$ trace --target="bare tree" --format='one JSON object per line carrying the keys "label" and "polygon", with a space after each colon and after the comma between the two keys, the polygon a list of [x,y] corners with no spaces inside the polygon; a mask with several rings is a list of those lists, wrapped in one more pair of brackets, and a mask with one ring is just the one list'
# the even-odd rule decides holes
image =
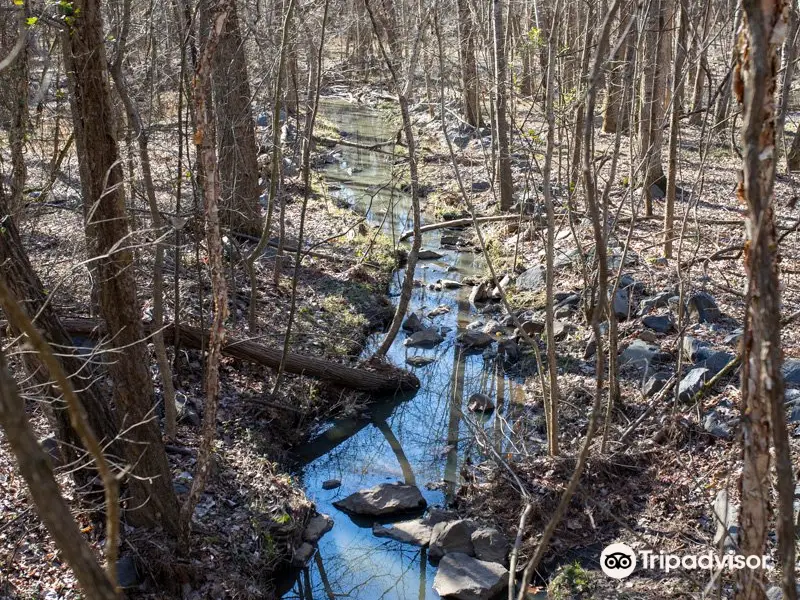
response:
{"label": "bare tree", "polygon": [[509,210],[513,203],[513,184],[509,143],[509,130],[507,106],[507,99],[508,95],[507,82],[506,41],[504,31],[503,6],[503,0],[492,0],[493,11],[492,15],[493,23],[494,81],[495,129],[494,133],[497,147],[497,181],[499,185],[500,197],[500,209],[504,211]]}
{"label": "bare tree", "polygon": [[[742,141],[744,147],[742,176],[736,193],[748,209],[745,227],[747,243],[745,261],[748,282],[743,344],[742,413],[748,417],[743,420],[743,464],[741,476],[740,549],[745,556],[764,556],[770,519],[769,495],[764,492],[770,488],[770,438],[774,438],[778,476],[779,512],[778,526],[779,552],[783,569],[783,590],[786,598],[796,600],[793,500],[793,471],[789,450],[784,411],[780,321],[774,316],[780,313],[780,298],[774,206],[776,107],[775,100],[779,65],[778,52],[787,28],[788,4],[783,0],[743,0],[743,32],[738,41],[738,58],[734,74],[733,89],[744,110]],[[766,598],[764,568],[740,570],[736,599],[753,600]]]}
{"label": "bare tree", "polygon": [[154,397],[136,292],[130,236],[124,196],[123,175],[113,124],[113,111],[107,81],[108,74],[100,0],[77,0],[74,4],[75,15],[64,38],[65,61],[70,74],[72,107],[81,178],[89,253],[97,267],[100,311],[111,337],[110,348],[116,352],[108,370],[114,385],[114,400],[129,443],[124,445],[125,456],[130,466],[128,485],[130,496],[128,519],[137,524],[163,527],[165,531],[176,533],[177,504],[161,435],[154,417]]}

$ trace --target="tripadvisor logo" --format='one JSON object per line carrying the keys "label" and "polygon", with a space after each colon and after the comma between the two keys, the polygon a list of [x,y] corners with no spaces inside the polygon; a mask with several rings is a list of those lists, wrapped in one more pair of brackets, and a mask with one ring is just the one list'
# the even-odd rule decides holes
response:
{"label": "tripadvisor logo", "polygon": [[637,554],[630,546],[620,543],[615,543],[606,547],[601,553],[600,562],[601,569],[607,576],[617,579],[623,579],[629,576],[639,563],[643,569],[660,570],[666,573],[679,569],[688,570],[731,570],[771,568],[767,556],[726,554],[721,556],[712,552],[698,555],[687,554],[683,555],[656,553],[651,550],[639,550]]}

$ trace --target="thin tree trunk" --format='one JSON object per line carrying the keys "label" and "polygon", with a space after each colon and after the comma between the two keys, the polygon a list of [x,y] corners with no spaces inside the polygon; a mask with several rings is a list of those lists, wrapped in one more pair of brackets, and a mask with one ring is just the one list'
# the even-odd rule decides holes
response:
{"label": "thin tree trunk", "polygon": [[209,123],[214,121],[214,111],[206,102],[213,70],[212,66],[218,46],[224,38],[228,20],[235,15],[235,0],[220,0],[216,8],[209,36],[196,72],[194,93],[196,122],[195,140],[199,159],[203,163],[206,237],[211,278],[214,315],[209,336],[208,354],[205,365],[205,381],[206,397],[200,442],[194,476],[189,494],[180,511],[179,536],[179,552],[188,554],[191,529],[191,519],[208,479],[214,440],[216,436],[216,425],[219,400],[219,367],[225,335],[224,325],[228,315],[227,287],[223,262],[218,201],[221,191],[221,185],[213,136],[205,136]]}
{"label": "thin tree trunk", "polygon": [[[793,500],[793,471],[789,452],[783,403],[783,383],[780,321],[774,317],[780,312],[780,288],[776,251],[776,234],[773,202],[774,198],[776,113],[775,98],[779,65],[778,50],[783,39],[775,33],[785,32],[788,9],[785,0],[743,0],[744,26],[738,45],[738,58],[733,88],[744,112],[742,135],[744,150],[743,167],[737,194],[748,209],[745,227],[748,251],[744,260],[748,281],[743,347],[742,413],[748,417],[743,420],[743,463],[741,476],[740,549],[744,556],[764,556],[771,515],[769,498],[770,480],[770,436],[775,440],[779,487],[779,514],[778,521],[779,555],[783,573],[783,593],[788,600],[796,600]],[[755,600],[766,598],[764,566],[758,569],[745,568],[740,571],[736,599]]]}
{"label": "thin tree trunk", "polygon": [[675,19],[677,23],[677,33],[675,45],[675,55],[672,72],[672,102],[670,119],[668,168],[665,212],[664,255],[667,259],[672,257],[672,244],[677,182],[677,165],[679,122],[679,110],[684,90],[683,67],[686,55],[685,48],[686,34],[688,22],[684,0],[676,0],[677,6]]}
{"label": "thin tree trunk", "polygon": [[502,0],[493,0],[493,22],[494,64],[495,68],[494,85],[495,113],[497,146],[498,150],[497,165],[497,178],[500,190],[499,202],[501,211],[509,211],[513,203],[513,181],[512,176],[509,143],[509,125],[507,119],[507,70],[503,15]]}
{"label": "thin tree trunk", "polygon": [[464,119],[474,127],[479,127],[481,123],[481,116],[479,94],[479,83],[475,49],[475,35],[472,17],[468,0],[457,0],[459,34],[460,46],[461,84],[462,88]]}

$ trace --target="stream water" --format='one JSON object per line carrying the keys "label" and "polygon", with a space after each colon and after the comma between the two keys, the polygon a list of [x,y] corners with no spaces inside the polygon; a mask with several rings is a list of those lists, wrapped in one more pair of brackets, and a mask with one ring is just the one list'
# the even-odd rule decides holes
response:
{"label": "stream water", "polygon": [[[318,511],[329,515],[336,521],[333,529],[320,540],[317,554],[283,598],[313,599],[416,600],[440,598],[431,587],[437,570],[427,559],[426,550],[372,535],[373,518],[360,520],[336,509],[332,503],[356,491],[384,482],[402,481],[417,484],[430,506],[445,506],[456,493],[464,460],[481,461],[479,438],[507,453],[505,432],[522,401],[521,383],[505,374],[495,361],[478,354],[465,354],[455,343],[456,334],[479,316],[468,300],[470,287],[434,291],[428,285],[444,278],[452,280],[483,274],[485,264],[480,254],[440,249],[441,232],[424,233],[423,246],[443,254],[441,259],[420,261],[414,277],[424,284],[414,289],[410,310],[421,316],[442,305],[450,311],[428,321],[445,331],[445,341],[434,349],[407,348],[402,344],[406,334],[401,333],[387,356],[392,363],[405,367],[408,356],[421,355],[436,358],[431,364],[415,369],[422,386],[413,397],[385,398],[370,406],[370,416],[327,423],[308,444],[297,449],[298,475]],[[336,160],[322,171],[334,194],[395,237],[410,226],[410,198],[392,186],[392,155],[338,145],[334,151]],[[320,111],[352,141],[368,145],[392,139],[396,132],[377,110],[336,98],[325,98]],[[466,411],[467,399],[475,392],[483,392],[494,400],[498,410],[485,418]],[[393,277],[389,295],[396,300],[405,274],[399,269]],[[382,334],[370,338],[363,356],[371,356]],[[341,487],[326,491],[321,484],[329,480],[341,480]]]}

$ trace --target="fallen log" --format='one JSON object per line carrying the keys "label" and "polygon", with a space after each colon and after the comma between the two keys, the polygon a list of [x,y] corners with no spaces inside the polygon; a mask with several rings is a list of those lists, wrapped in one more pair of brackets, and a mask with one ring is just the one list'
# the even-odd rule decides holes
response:
{"label": "fallen log", "polygon": [[[421,226],[419,231],[422,233],[444,228],[459,228],[473,226],[473,219],[469,217]],[[510,214],[508,215],[502,215],[478,217],[474,219],[478,223],[492,222],[514,220],[520,220],[520,214]],[[402,241],[414,236],[413,230],[409,230],[402,233],[399,239]],[[523,217],[523,220],[530,220],[530,217]]]}
{"label": "fallen log", "polygon": [[[342,387],[377,395],[391,394],[400,391],[417,390],[421,384],[416,376],[409,372],[390,365],[382,365],[377,368],[350,367],[342,364],[311,356],[288,353],[284,367],[285,372],[316,378]],[[282,351],[250,341],[228,337],[222,349],[223,355],[277,369],[281,363]],[[86,318],[62,318],[62,323],[70,335],[98,339],[104,332],[99,320]],[[209,333],[187,325],[180,325],[180,343],[185,347],[200,349],[208,345]],[[174,338],[174,327],[170,325],[163,330],[165,339],[170,344]],[[150,335],[153,330],[152,324],[144,322],[145,334]]]}
{"label": "fallen log", "polygon": [[382,149],[385,146],[396,145],[396,140],[394,139],[383,142],[379,142],[372,144],[363,144],[342,139],[329,138],[321,136],[315,135],[313,137],[315,142],[332,147],[338,145],[389,155],[394,155],[396,153]]}

